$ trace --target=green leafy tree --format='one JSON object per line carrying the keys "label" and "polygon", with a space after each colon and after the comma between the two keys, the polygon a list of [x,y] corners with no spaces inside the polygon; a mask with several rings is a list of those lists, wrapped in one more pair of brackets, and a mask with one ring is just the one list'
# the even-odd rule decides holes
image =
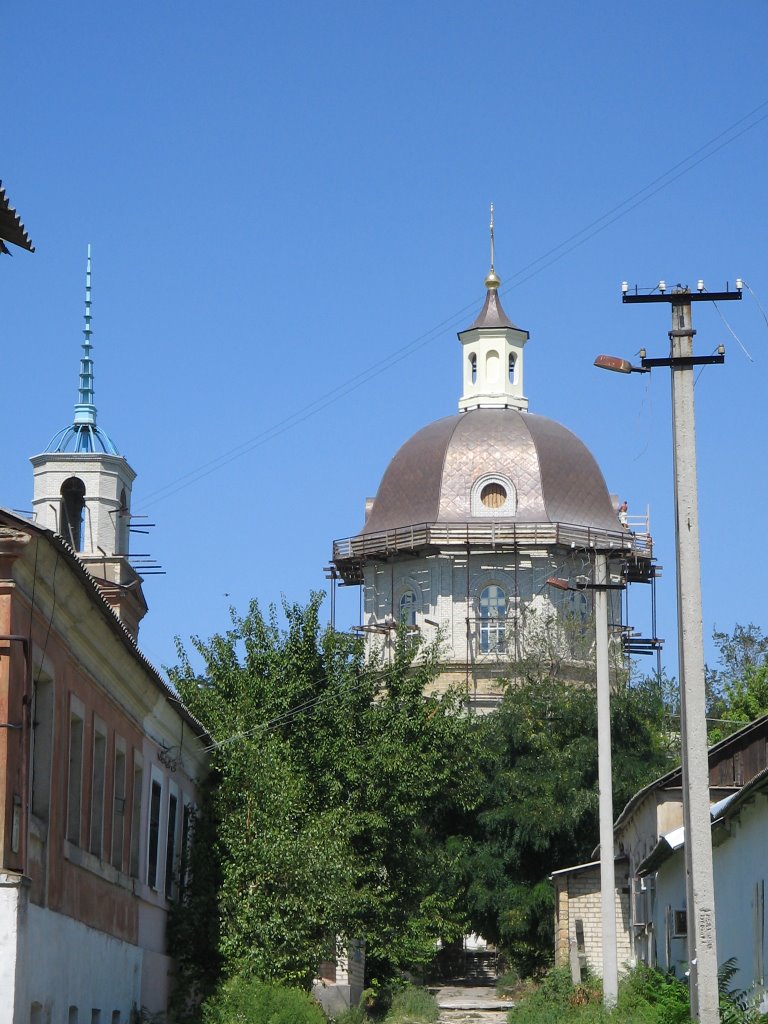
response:
{"label": "green leafy tree", "polygon": [[[485,721],[487,790],[474,839],[465,851],[463,883],[467,886],[474,928],[506,949],[518,969],[528,974],[552,960],[553,893],[547,876],[554,870],[590,859],[598,840],[597,745],[596,697],[593,688],[537,675],[508,688],[499,711]],[[655,687],[619,687],[611,697],[614,803],[618,810],[636,790],[669,767],[668,755],[663,736],[664,705]]]}
{"label": "green leafy tree", "polygon": [[198,674],[183,646],[171,679],[189,708],[206,726],[214,739],[211,780],[196,824],[191,881],[176,917],[176,949],[188,978],[206,994],[219,973],[306,984],[322,958],[332,955],[334,937],[366,939],[368,967],[380,976],[430,961],[437,938],[460,936],[466,922],[460,895],[450,884],[458,854],[452,836],[463,829],[482,793],[477,731],[455,696],[424,698],[424,691],[436,672],[435,651],[425,651],[418,666],[412,666],[418,642],[400,632],[391,665],[365,664],[361,642],[346,635],[320,629],[317,596],[306,606],[284,605],[284,627],[273,608],[266,617],[254,602],[244,618],[233,614],[232,629],[205,642],[195,637],[192,647],[204,665]]}
{"label": "green leafy tree", "polygon": [[712,636],[719,651],[718,668],[707,672],[707,684],[712,697],[709,715],[716,721],[709,734],[710,743],[714,743],[733,732],[735,728],[753,721],[768,712],[768,639],[760,628],[751,623],[746,626],[736,625],[732,633],[715,630]]}

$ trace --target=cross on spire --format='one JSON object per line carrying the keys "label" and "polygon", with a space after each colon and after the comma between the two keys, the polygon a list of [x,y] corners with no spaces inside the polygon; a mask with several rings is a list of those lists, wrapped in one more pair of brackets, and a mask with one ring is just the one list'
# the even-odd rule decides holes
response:
{"label": "cross on spire", "polygon": [[492,202],[490,205],[490,271],[485,280],[485,285],[487,289],[496,289],[500,286],[501,282],[495,272],[495,248],[494,225],[494,206]]}

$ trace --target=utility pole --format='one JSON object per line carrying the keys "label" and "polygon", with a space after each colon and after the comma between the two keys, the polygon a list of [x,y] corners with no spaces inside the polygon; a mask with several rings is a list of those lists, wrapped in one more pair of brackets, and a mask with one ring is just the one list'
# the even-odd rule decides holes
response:
{"label": "utility pole", "polygon": [[600,861],[602,937],[602,965],[603,999],[606,1010],[616,1006],[618,990],[617,938],[615,898],[615,877],[612,782],[608,619],[608,567],[606,554],[598,551],[595,555],[595,570],[594,589],[595,611],[598,754]]}
{"label": "utility pole", "polygon": [[687,895],[688,949],[692,1014],[703,1024],[719,1024],[718,971],[712,854],[701,589],[694,404],[694,366],[724,362],[722,345],[714,356],[693,356],[692,301],[720,301],[741,299],[741,281],[737,280],[737,291],[706,293],[701,281],[695,294],[679,285],[669,293],[662,281],[657,294],[629,294],[626,284],[622,285],[623,302],[666,302],[671,303],[670,358],[641,358],[642,369],[665,366],[671,367],[672,395],[679,663],[681,710],[683,801]]}

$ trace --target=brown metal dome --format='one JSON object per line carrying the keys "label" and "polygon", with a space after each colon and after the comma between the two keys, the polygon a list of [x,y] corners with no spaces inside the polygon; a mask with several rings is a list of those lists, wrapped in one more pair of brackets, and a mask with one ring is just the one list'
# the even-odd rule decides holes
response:
{"label": "brown metal dome", "polygon": [[[419,431],[399,449],[386,471],[360,537],[420,524],[488,522],[490,516],[499,523],[537,524],[564,524],[617,533],[620,528],[601,471],[588,449],[573,433],[551,419],[510,408],[480,408],[436,421]],[[487,495],[479,488],[487,481]]]}

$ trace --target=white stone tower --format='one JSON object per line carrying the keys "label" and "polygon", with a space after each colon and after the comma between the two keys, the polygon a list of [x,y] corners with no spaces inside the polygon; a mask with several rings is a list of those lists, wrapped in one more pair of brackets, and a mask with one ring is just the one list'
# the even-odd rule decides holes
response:
{"label": "white stone tower", "polygon": [[91,332],[91,252],[89,244],[86,271],[85,320],[78,393],[73,422],[55,435],[43,453],[31,458],[34,479],[33,516],[36,523],[62,536],[79,556],[96,580],[102,592],[134,637],[147,607],[141,588],[142,580],[129,561],[131,488],[136,474],[108,435],[96,422]]}

